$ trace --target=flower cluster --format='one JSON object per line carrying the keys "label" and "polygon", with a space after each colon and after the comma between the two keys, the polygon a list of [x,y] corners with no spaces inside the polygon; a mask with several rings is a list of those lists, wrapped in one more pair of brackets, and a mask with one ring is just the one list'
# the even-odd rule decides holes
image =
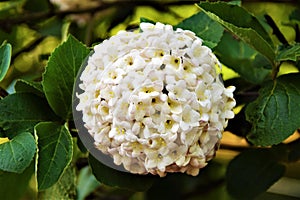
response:
{"label": "flower cluster", "polygon": [[167,172],[183,172],[193,175],[197,175],[200,169],[207,165],[207,163],[214,155],[222,135],[222,132],[227,125],[228,119],[233,118],[234,114],[232,110],[235,105],[233,96],[234,86],[225,88],[219,77],[216,68],[220,67],[220,63],[208,47],[202,45],[202,40],[190,31],[177,28],[174,32],[172,26],[159,23],[154,25],[149,23],[140,23],[141,32],[121,32],[100,44],[94,47],[94,52],[89,58],[88,63],[80,78],[80,87],[84,92],[77,95],[80,101],[76,109],[83,112],[83,121],[86,128],[93,137],[97,148],[104,153],[112,156],[116,165],[123,165],[125,169],[132,173],[145,174],[149,173],[165,176]]}

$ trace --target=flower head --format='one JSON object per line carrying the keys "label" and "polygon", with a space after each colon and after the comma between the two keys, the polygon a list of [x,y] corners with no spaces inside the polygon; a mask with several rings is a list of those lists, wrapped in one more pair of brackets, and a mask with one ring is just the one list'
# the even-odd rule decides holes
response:
{"label": "flower head", "polygon": [[193,175],[197,175],[200,169],[207,165],[208,161],[214,156],[228,119],[233,118],[234,114],[232,110],[235,105],[233,96],[234,86],[225,88],[216,71],[220,65],[217,59],[210,49],[202,44],[202,40],[190,31],[179,29],[174,30],[171,25],[141,23],[139,33],[122,31],[94,48],[94,54],[89,57],[88,64],[80,78],[81,82],[80,87],[84,92],[77,95],[80,101],[76,108],[83,113],[83,121],[90,135],[94,137],[96,147],[102,152],[109,155],[113,158],[116,165],[123,165],[125,169],[132,173],[145,174],[149,173],[164,176],[169,172],[183,172]]}

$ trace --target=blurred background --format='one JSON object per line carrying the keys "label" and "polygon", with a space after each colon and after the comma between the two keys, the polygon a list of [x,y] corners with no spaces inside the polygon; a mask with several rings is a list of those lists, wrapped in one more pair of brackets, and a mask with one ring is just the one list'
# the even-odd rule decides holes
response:
{"label": "blurred background", "polygon": [[[97,44],[115,34],[120,30],[129,30],[138,28],[141,19],[145,19],[175,25],[201,10],[195,5],[200,1],[154,0],[137,0],[133,1],[111,0],[17,0],[5,1],[1,0],[0,5],[0,44],[4,41],[12,45],[12,51],[11,66],[5,78],[0,82],[1,96],[5,96],[6,93],[13,93],[15,80],[21,78],[28,80],[40,80],[49,56],[60,43],[65,40],[68,34],[72,34],[80,41],[89,47]],[[105,186],[96,181],[88,168],[85,159],[77,162],[78,173],[76,186],[78,195],[77,199],[204,199],[232,199],[226,189],[226,170],[229,162],[242,151],[251,147],[245,140],[229,132],[225,132],[222,141],[221,148],[217,153],[216,158],[209,163],[209,167],[204,168],[197,178],[181,175],[169,175],[161,181],[157,183],[147,192],[134,192]],[[294,25],[289,21],[289,16],[299,5],[299,1],[249,1],[234,1],[265,22],[264,17],[266,13],[271,16],[288,41],[294,41],[296,36]],[[300,166],[299,161],[288,165],[284,176],[266,192],[255,199],[300,199]],[[31,178],[25,177],[29,180],[29,185],[20,191],[23,200],[36,198],[35,181]],[[222,73],[225,80],[239,76],[232,70],[224,66]],[[298,71],[296,67],[286,62],[280,73]],[[71,192],[62,190],[44,193],[42,199],[55,199],[56,192]],[[291,142],[300,137],[296,132],[292,137],[288,138],[287,143]],[[69,199],[73,199],[71,193]],[[240,108],[235,110],[238,112]]]}

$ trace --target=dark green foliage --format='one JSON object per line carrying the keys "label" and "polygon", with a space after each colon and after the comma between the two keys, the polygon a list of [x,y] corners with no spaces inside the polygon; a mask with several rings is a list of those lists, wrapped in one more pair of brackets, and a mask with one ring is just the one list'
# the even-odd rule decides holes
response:
{"label": "dark green foliage", "polygon": [[232,195],[237,199],[252,199],[268,189],[268,188],[282,176],[285,170],[284,165],[280,164],[279,161],[280,158],[279,155],[274,155],[272,150],[266,149],[254,149],[243,152],[232,160],[228,167],[227,172],[226,178],[228,191]]}

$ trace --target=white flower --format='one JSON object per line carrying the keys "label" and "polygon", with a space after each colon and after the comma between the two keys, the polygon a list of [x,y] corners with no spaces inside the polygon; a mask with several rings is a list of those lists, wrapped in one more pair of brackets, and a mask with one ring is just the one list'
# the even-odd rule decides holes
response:
{"label": "white flower", "polygon": [[181,131],[186,131],[191,129],[200,125],[200,113],[192,109],[191,106],[187,105],[185,105],[183,110],[182,113],[182,120],[180,122],[180,128],[183,130]]}
{"label": "white flower", "polygon": [[96,147],[102,152],[109,155],[113,158],[116,165],[123,165],[125,169],[132,173],[145,174],[149,173],[164,176],[169,172],[179,172],[196,175],[214,155],[219,143],[224,129],[227,125],[228,120],[234,117],[233,109],[235,102],[233,96],[234,86],[225,88],[216,71],[216,66],[220,67],[218,60],[208,47],[202,45],[202,40],[190,31],[179,29],[174,31],[171,25],[140,23],[141,32],[129,32],[121,31],[115,36],[94,47],[94,54],[90,56],[87,66],[80,76],[80,87],[84,92],[76,95],[80,101],[76,108],[83,113],[83,122],[90,135],[94,137]]}
{"label": "white flower", "polygon": [[151,170],[157,170],[161,172],[165,172],[167,166],[173,163],[174,161],[169,155],[169,151],[167,147],[166,147],[159,151],[157,150],[151,150],[146,153],[147,158],[146,156],[145,165],[146,169]]}
{"label": "white flower", "polygon": [[192,97],[192,93],[187,89],[187,85],[186,81],[182,80],[177,80],[179,81],[174,82],[174,84],[168,84],[166,87],[166,88],[169,92],[168,96],[173,100],[182,102],[186,102],[190,100]]}

